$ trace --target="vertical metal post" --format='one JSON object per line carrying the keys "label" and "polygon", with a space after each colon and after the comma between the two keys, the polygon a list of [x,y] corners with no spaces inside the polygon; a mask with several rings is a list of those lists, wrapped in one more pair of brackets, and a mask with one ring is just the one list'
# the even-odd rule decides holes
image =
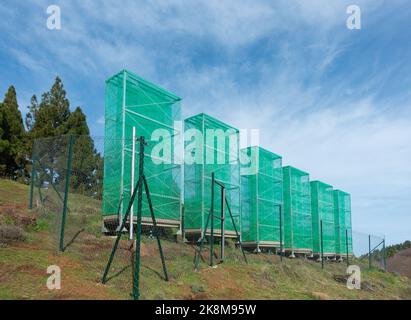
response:
{"label": "vertical metal post", "polygon": [[283,244],[282,237],[283,239],[282,232],[282,206],[280,203],[279,208],[279,215],[280,231],[280,257],[281,263],[283,260]]}
{"label": "vertical metal post", "polygon": [[223,262],[225,257],[225,199],[226,191],[224,186],[221,190],[222,195],[221,196],[221,262]]}
{"label": "vertical metal post", "polygon": [[368,240],[369,244],[369,250],[368,254],[369,262],[369,269],[371,269],[371,263],[372,265],[371,260],[371,235],[369,235],[368,238],[369,242]]}
{"label": "vertical metal post", "polygon": [[[107,281],[108,271],[109,273],[110,268],[119,244],[122,233],[122,231],[124,228],[127,222],[131,208],[131,204],[134,202],[136,194],[138,189],[138,185],[142,183],[142,181],[138,179],[137,186],[134,190],[134,192],[129,202],[128,207],[124,216],[121,222],[117,231],[117,235],[116,240],[111,253],[107,264],[105,270],[102,280],[102,282],[104,285]],[[118,211],[118,215],[121,209],[121,205],[119,205]],[[124,200],[120,199],[121,203]]]}
{"label": "vertical metal post", "polygon": [[213,266],[214,246],[214,205],[215,179],[215,175],[213,171],[212,175],[211,188],[211,207],[210,211],[211,219],[211,226],[210,245],[210,266]]}
{"label": "vertical metal post", "polygon": [[165,262],[165,260],[159,235],[158,230],[158,228],[151,199],[150,193],[147,181],[145,175],[143,175],[142,178],[144,183],[146,195],[153,223],[154,230],[157,241],[158,246],[164,274],[166,282],[167,281],[169,280]]}
{"label": "vertical metal post", "polygon": [[64,239],[65,227],[67,212],[67,207],[69,191],[69,186],[71,173],[72,157],[72,150],[74,138],[72,135],[69,138],[68,152],[67,165],[66,174],[65,191],[63,205],[62,217],[61,221],[60,240],[60,251],[64,252]]}
{"label": "vertical metal post", "polygon": [[29,209],[33,209],[33,197],[34,191],[35,173],[35,159],[33,158],[32,162],[31,179],[30,192],[29,205]]}
{"label": "vertical metal post", "polygon": [[185,237],[185,214],[184,216],[185,212],[185,207],[183,203],[181,206],[181,231],[183,242],[186,241],[183,239],[187,239]]}
{"label": "vertical metal post", "polygon": [[346,258],[347,268],[349,265],[349,251],[348,236],[348,229],[346,229]]}
{"label": "vertical metal post", "polygon": [[387,270],[386,261],[386,250],[385,237],[383,240],[383,248],[382,252],[383,256],[384,272],[385,271]]}
{"label": "vertical metal post", "polygon": [[[134,126],[132,129],[132,153],[131,174],[131,184],[130,188],[131,194],[132,195],[134,191],[135,168],[135,151],[136,133],[136,129]],[[134,223],[133,225],[134,211],[134,205],[132,205],[129,217],[129,236],[130,240],[133,240],[133,236],[134,230],[133,231]]]}
{"label": "vertical metal post", "polygon": [[320,225],[321,241],[321,257],[322,269],[324,269],[324,258],[323,241],[323,220],[321,220]]}
{"label": "vertical metal post", "polygon": [[140,296],[139,287],[140,263],[141,234],[142,224],[142,207],[143,185],[144,159],[144,151],[145,141],[144,137],[140,137],[139,142],[140,142],[139,155],[139,183],[137,187],[138,202],[137,205],[137,217],[136,240],[136,245],[135,264],[133,282],[133,291],[132,295],[134,300],[138,300]]}
{"label": "vertical metal post", "polygon": [[202,249],[204,244],[204,242],[206,235],[206,231],[208,228],[208,226],[210,218],[211,213],[209,212],[204,229],[204,232],[202,237],[201,238],[200,244],[198,252],[195,257],[195,269],[197,270],[198,268],[199,260],[201,256]]}
{"label": "vertical metal post", "polygon": [[[135,257],[135,264],[133,272],[133,284],[132,295],[134,300],[138,300],[140,296],[139,286],[140,264],[140,255],[142,231],[142,209],[143,187],[143,182],[146,193],[149,207],[153,223],[155,229],[157,232],[157,224],[154,214],[154,212],[147,181],[144,174],[144,146],[146,145],[144,137],[141,137],[137,140],[140,142],[139,155],[139,178],[136,186],[132,194],[126,211],[124,215],[120,229],[118,230],[117,237],[102,279],[103,284],[107,282],[107,276],[109,271],[116,251],[118,247],[124,226],[125,226],[135,199],[136,195],[138,196],[137,211],[136,243],[135,250],[136,250]],[[166,281],[168,281],[168,276],[165,264],[165,261],[159,237],[158,231],[156,235]]]}
{"label": "vertical metal post", "polygon": [[[123,69],[123,87],[122,108],[122,145],[121,154],[122,152],[121,158],[122,160],[121,165],[121,169],[120,194],[124,195],[124,181],[125,167],[124,169],[125,163],[125,136],[126,136],[125,132],[126,106],[127,84],[127,71]],[[121,209],[119,215],[119,221],[122,221],[123,209],[123,203],[121,203]],[[122,230],[119,231],[122,232]]]}
{"label": "vertical metal post", "polygon": [[229,204],[227,200],[227,198],[225,198],[225,200],[226,206],[231,218],[232,224],[234,228],[235,234],[236,232],[237,239],[243,255],[245,262],[248,263],[243,247],[241,241],[241,237],[236,226],[236,224],[234,220],[234,218],[231,211]]}

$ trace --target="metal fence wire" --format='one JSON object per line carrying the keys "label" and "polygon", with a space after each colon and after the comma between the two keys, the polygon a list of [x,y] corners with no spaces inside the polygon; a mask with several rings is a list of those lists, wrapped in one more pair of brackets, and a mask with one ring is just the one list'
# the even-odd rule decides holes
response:
{"label": "metal fence wire", "polygon": [[[123,230],[119,230],[119,219],[106,219],[104,209],[104,198],[113,199],[112,195],[106,193],[103,184],[103,177],[111,172],[115,172],[117,168],[110,168],[111,164],[117,165],[116,157],[121,158],[121,153],[110,155],[110,161],[105,161],[104,149],[107,139],[96,137],[71,135],[38,139],[33,144],[31,185],[29,199],[29,207],[38,212],[38,217],[49,233],[45,237],[53,251],[69,251],[74,253],[87,263],[92,277],[100,280],[115,240],[113,236],[121,232],[119,246],[107,279],[126,292],[130,292],[132,284],[133,262],[135,255],[134,242],[130,236],[130,218]],[[327,234],[312,235],[311,220],[307,229],[301,228],[310,234],[300,236],[311,240],[298,246],[312,253],[312,257],[324,263],[331,261],[344,261],[370,268],[386,269],[385,237],[356,231],[351,229],[351,216],[345,213],[346,221],[334,223],[333,229],[326,228],[323,220],[324,214],[317,214],[319,231]],[[146,173],[148,182],[158,192],[153,202],[154,210],[161,218],[165,218],[164,207],[175,208],[175,217],[179,216],[180,205],[169,206],[170,201],[177,201],[172,197],[167,197],[165,192],[161,193],[155,186],[159,175],[148,166]],[[281,219],[284,227],[272,226],[275,233],[271,238],[260,231],[260,239],[245,239],[247,228],[243,227],[243,240],[264,241],[272,241],[280,247],[287,246],[287,219]],[[115,217],[120,217],[121,201],[116,201]],[[147,202],[143,202],[143,219],[149,215]],[[154,231],[149,223],[144,223],[144,229],[149,233]],[[335,243],[331,246],[327,238],[333,238],[335,233]],[[311,216],[309,201],[307,205],[298,209],[307,209]],[[178,225],[160,225],[173,228],[177,231]],[[278,195],[278,201],[282,200],[281,189]],[[329,210],[329,220],[333,217],[333,212]],[[180,175],[175,175],[174,179],[180,181]],[[122,208],[127,208],[127,199]],[[138,210],[135,205],[131,212]],[[281,236],[280,229],[285,231]],[[131,178],[132,172],[127,172]],[[343,206],[344,211],[349,207]],[[277,222],[277,215],[273,221]],[[276,237],[282,238],[280,242]],[[338,216],[339,212],[334,212]]]}
{"label": "metal fence wire", "polygon": [[355,229],[352,233],[353,246],[354,256],[358,262],[369,268],[377,268],[382,270],[386,270],[386,250],[385,237],[382,235],[368,234],[363,232],[355,231]]}
{"label": "metal fence wire", "polygon": [[92,139],[88,136],[61,136],[35,140],[33,147],[31,183],[29,199],[29,207],[38,211],[51,234],[50,238],[52,247],[61,251],[65,250],[80,236],[87,231],[96,234],[101,234],[101,208],[103,177],[103,158],[99,151],[105,140],[96,138]]}

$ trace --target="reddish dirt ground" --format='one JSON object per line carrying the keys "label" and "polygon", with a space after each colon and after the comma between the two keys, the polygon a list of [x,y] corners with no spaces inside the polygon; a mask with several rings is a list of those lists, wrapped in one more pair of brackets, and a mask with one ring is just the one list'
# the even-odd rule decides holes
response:
{"label": "reddish dirt ground", "polygon": [[388,271],[398,273],[402,275],[406,276],[411,279],[411,247],[410,249],[406,249],[401,251],[397,253],[392,257],[388,259],[387,263],[387,267]]}

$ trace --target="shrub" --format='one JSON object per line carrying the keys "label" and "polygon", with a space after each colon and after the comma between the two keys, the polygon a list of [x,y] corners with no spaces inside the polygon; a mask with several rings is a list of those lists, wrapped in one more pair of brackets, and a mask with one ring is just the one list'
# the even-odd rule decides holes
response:
{"label": "shrub", "polygon": [[0,225],[0,243],[8,244],[14,242],[20,242],[25,240],[25,235],[23,230],[21,227],[10,225]]}

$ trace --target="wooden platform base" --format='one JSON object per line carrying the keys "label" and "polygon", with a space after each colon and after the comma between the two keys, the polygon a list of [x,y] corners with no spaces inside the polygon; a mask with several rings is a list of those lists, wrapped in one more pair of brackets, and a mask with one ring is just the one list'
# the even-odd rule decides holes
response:
{"label": "wooden platform base", "polygon": [[[202,230],[200,229],[186,229],[184,230],[186,238],[193,238],[198,237],[199,240],[201,238]],[[235,238],[237,237],[235,231],[227,230],[225,230],[225,234],[224,232],[226,238]],[[221,237],[221,229],[214,229],[214,236],[217,237]],[[209,227],[206,232],[206,236],[210,236],[211,234],[211,230]]]}
{"label": "wooden platform base", "polygon": [[[157,226],[161,227],[172,228],[180,228],[180,222],[179,220],[175,220],[156,218]],[[109,216],[103,216],[103,221],[105,228],[110,229],[111,226],[118,226],[119,224],[119,217],[116,215],[113,215]],[[142,217],[142,225],[151,226],[153,225],[152,220],[150,217]],[[133,224],[137,224],[137,217],[133,215]],[[130,223],[129,218],[127,222],[128,224]]]}
{"label": "wooden platform base", "polygon": [[262,241],[258,242],[252,241],[244,241],[243,240],[242,245],[244,248],[258,248],[256,247],[265,248],[280,248],[280,242],[272,241]]}

